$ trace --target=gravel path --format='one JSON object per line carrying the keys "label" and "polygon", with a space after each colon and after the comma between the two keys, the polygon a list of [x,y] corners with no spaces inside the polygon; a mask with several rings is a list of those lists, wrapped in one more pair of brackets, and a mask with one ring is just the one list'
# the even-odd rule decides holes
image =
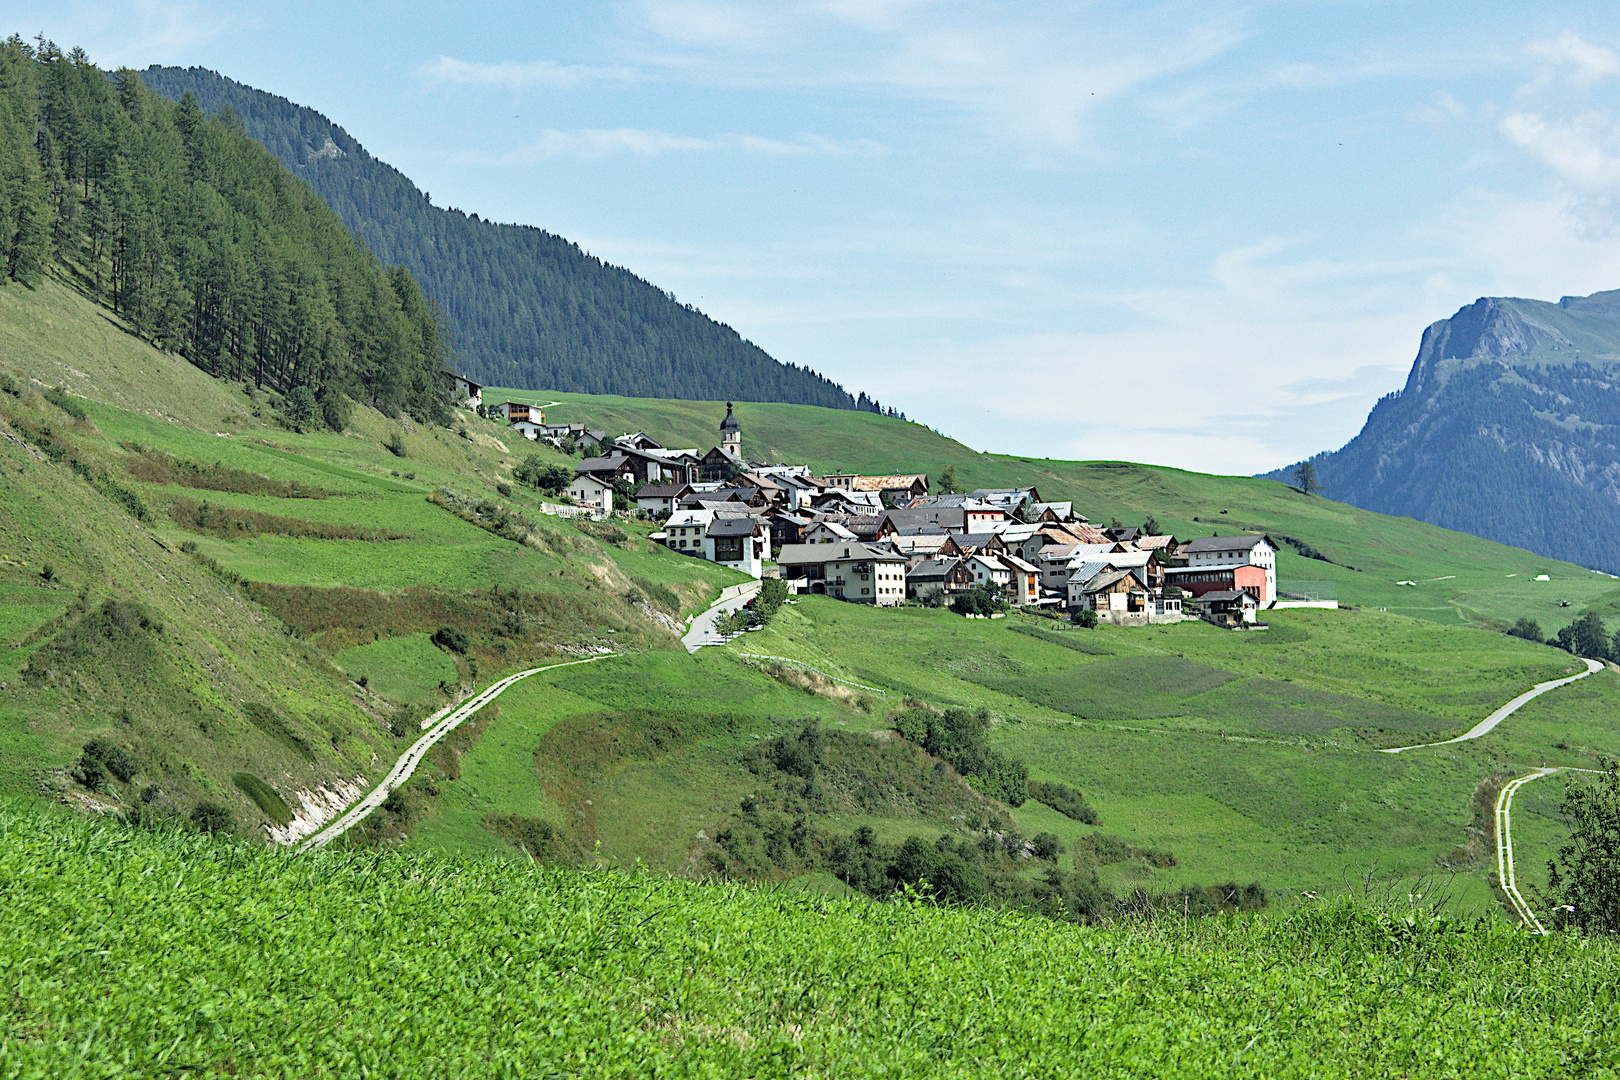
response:
{"label": "gravel path", "polygon": [[614,653],[525,670],[506,677],[451,710],[439,720],[398,759],[392,769],[376,787],[336,819],[306,839],[300,846],[300,850],[310,850],[322,847],[336,839],[366,817],[384,802],[389,794],[408,780],[425,755],[436,743],[514,684],[535,674],[558,668],[593,662],[620,654]]}
{"label": "gravel path", "polygon": [[1477,739],[1490,732],[1510,715],[1535,698],[1552,690],[1577,681],[1603,669],[1604,665],[1596,660],[1584,659],[1587,670],[1565,678],[1543,682],[1508,702],[1463,735],[1442,741],[1381,750],[1382,753],[1397,754],[1409,750],[1460,743]]}

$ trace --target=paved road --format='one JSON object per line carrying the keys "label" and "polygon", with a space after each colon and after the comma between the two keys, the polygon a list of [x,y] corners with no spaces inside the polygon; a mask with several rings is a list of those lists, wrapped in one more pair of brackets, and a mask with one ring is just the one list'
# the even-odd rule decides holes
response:
{"label": "paved road", "polygon": [[1463,735],[1448,740],[1382,750],[1383,753],[1398,754],[1411,749],[1454,744],[1478,739],[1491,731],[1510,715],[1535,698],[1547,692],[1587,677],[1592,674],[1603,669],[1604,665],[1597,660],[1585,659],[1587,670],[1572,676],[1539,684],[1504,705]]}
{"label": "paved road", "polygon": [[740,609],[756,594],[761,586],[760,581],[754,580],[725,588],[718,599],[706,610],[693,618],[690,626],[682,639],[689,653],[695,653],[703,646],[725,644],[726,638],[715,631],[714,624],[721,616]]}
{"label": "paved road", "polygon": [[436,743],[514,684],[537,673],[562,667],[593,662],[620,654],[608,654],[601,656],[538,667],[511,675],[495,683],[449,712],[403,754],[384,778],[375,788],[341,815],[305,840],[299,850],[309,850],[323,847],[356,825],[384,802],[389,794],[408,780],[425,755]]}

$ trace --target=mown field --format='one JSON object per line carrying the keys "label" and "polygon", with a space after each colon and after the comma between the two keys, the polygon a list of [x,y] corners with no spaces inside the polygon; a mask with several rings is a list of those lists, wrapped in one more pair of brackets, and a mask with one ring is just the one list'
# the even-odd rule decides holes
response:
{"label": "mown field", "polygon": [[[963,487],[1035,485],[1046,499],[1067,499],[1094,522],[1139,524],[1152,514],[1164,529],[1180,537],[1266,530],[1280,544],[1279,578],[1333,583],[1342,603],[1391,611],[1446,623],[1510,624],[1519,617],[1535,617],[1550,634],[1590,607],[1610,617],[1620,613],[1620,588],[1611,576],[1405,518],[1388,517],[1301,493],[1276,481],[1211,475],[1124,462],[1077,462],[979,453],[926,427],[865,413],[766,403],[738,403],[746,453],[759,459],[805,463],[817,469],[880,473],[922,471],[935,478],[950,466]],[[646,430],[667,445],[707,448],[714,444],[725,404],[510,390],[488,387],[485,400],[560,401],[546,412],[549,419],[619,430]]]}
{"label": "mown field", "polygon": [[1075,927],[1023,915],[685,882],[636,873],[545,869],[529,863],[390,851],[296,855],[180,834],[133,831],[64,815],[0,810],[0,976],[9,991],[0,1018],[0,1065],[8,1077],[167,1075],[262,1077],[355,1076],[958,1076],[1489,1077],[1614,1075],[1620,1060],[1610,1034],[1620,972],[1613,942],[1528,936],[1497,921],[1450,917],[1400,896],[1303,905],[1281,915]]}

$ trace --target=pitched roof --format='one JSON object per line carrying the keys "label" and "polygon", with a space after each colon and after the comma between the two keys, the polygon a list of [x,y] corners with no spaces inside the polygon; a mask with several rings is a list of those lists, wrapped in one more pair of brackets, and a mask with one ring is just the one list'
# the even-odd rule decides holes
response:
{"label": "pitched roof", "polygon": [[1270,542],[1265,535],[1245,534],[1220,537],[1201,537],[1190,540],[1181,548],[1184,552],[1199,553],[1250,549],[1263,542]]}
{"label": "pitched roof", "polygon": [[810,531],[817,527],[824,528],[833,533],[834,536],[852,541],[856,539],[856,534],[845,526],[835,521],[823,521],[815,524]]}
{"label": "pitched roof", "polygon": [[717,517],[708,527],[706,535],[712,537],[751,536],[760,528],[761,521],[751,516]]}
{"label": "pitched roof", "polygon": [[908,581],[944,578],[961,561],[956,559],[927,559],[920,562],[907,573]]}
{"label": "pitched roof", "polygon": [[617,471],[627,459],[623,454],[617,454],[609,456],[589,457],[582,460],[575,468],[576,473],[612,471]]}
{"label": "pitched roof", "polygon": [[906,489],[920,482],[925,491],[927,487],[927,474],[893,474],[877,476],[853,476],[849,482],[852,490],[880,492],[885,490]]}
{"label": "pitched roof", "polygon": [[636,493],[636,498],[680,498],[690,491],[689,485],[682,483],[676,484],[648,484],[639,489]]}
{"label": "pitched roof", "polygon": [[1008,553],[1001,553],[996,556],[1005,564],[1026,573],[1040,573],[1036,567],[1015,555]]}
{"label": "pitched roof", "polygon": [[1127,578],[1132,578],[1139,584],[1143,584],[1136,570],[1132,569],[1122,569],[1109,571],[1098,575],[1081,591],[1085,593],[1094,593],[1106,590]]}
{"label": "pitched roof", "polygon": [[1252,594],[1244,590],[1223,590],[1206,592],[1196,599],[1202,602],[1225,602],[1238,601],[1245,597],[1250,601],[1258,605]]}
{"label": "pitched roof", "polygon": [[861,560],[901,563],[906,561],[904,557],[896,553],[885,551],[871,545],[855,541],[845,543],[831,544],[793,544],[783,545],[776,559],[778,564],[798,565]]}

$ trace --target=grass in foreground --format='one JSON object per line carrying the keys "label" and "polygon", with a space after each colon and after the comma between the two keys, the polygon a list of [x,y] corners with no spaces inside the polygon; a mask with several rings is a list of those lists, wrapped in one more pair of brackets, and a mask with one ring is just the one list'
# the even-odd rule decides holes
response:
{"label": "grass in foreground", "polygon": [[1279,916],[1078,928],[1011,914],[690,883],[649,876],[540,869],[524,863],[400,853],[291,855],[179,834],[133,833],[96,822],[0,811],[0,977],[10,991],[0,1018],[0,1074],[10,1077],[411,1075],[415,1077],[796,1075],[1281,1077],[1615,1075],[1620,1055],[1608,1033],[1620,988],[1620,952],[1612,942],[1532,937],[1494,920],[1456,922],[1407,905],[1312,904]]}

